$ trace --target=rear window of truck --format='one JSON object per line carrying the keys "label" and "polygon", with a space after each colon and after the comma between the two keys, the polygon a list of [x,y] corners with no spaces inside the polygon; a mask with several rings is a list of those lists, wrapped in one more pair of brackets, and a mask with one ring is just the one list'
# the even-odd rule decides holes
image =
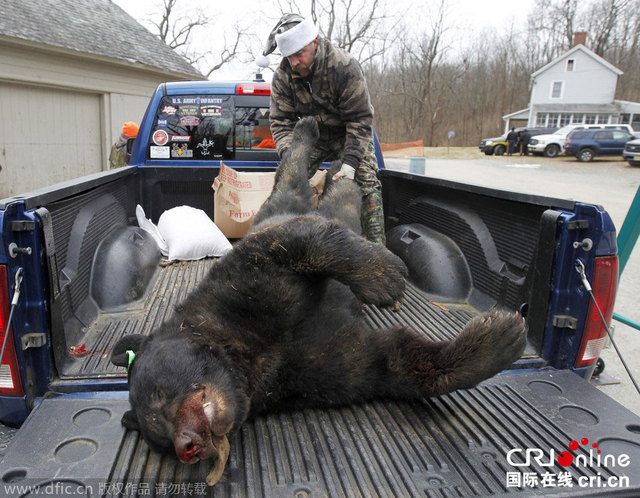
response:
{"label": "rear window of truck", "polygon": [[147,159],[170,161],[238,159],[240,155],[244,159],[254,156],[264,156],[264,152],[269,151],[275,156],[275,145],[271,135],[269,123],[269,95],[247,97],[235,95],[184,95],[180,96],[165,96],[159,105],[148,146]]}

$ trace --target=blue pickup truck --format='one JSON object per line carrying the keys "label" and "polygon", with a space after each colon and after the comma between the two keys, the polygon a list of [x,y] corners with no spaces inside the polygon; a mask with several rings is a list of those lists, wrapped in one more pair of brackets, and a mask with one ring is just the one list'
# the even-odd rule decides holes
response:
{"label": "blue pickup truck", "polygon": [[640,491],[640,418],[588,384],[605,341],[606,330],[584,284],[586,277],[607,321],[612,317],[618,274],[615,227],[604,208],[592,204],[496,190],[385,169],[382,156],[378,153],[389,248],[403,259],[410,271],[404,304],[397,312],[366,305],[367,324],[376,329],[402,322],[436,340],[452,339],[472,317],[494,308],[521,312],[528,321],[527,347],[522,357],[508,370],[473,389],[409,403],[383,400],[339,409],[315,409],[272,414],[250,420],[230,438],[231,455],[222,480],[213,488],[206,487],[207,462],[191,466],[151,451],[137,432],[124,429],[119,420],[128,407],[127,374],[109,363],[112,346],[126,334],[149,334],[206,274],[215,258],[164,265],[145,252],[134,212],[138,203],[155,223],[164,211],[183,204],[202,209],[213,219],[214,199],[211,187],[222,161],[240,171],[273,171],[279,163],[268,129],[269,85],[259,82],[223,83],[207,82],[162,83],[151,99],[131,151],[130,165],[0,201],[0,330],[7,339],[0,374],[0,420],[6,424],[22,424],[0,465],[0,496],[24,496],[35,494],[102,496],[118,495],[351,496],[483,496],[515,493],[565,495],[638,495]]}

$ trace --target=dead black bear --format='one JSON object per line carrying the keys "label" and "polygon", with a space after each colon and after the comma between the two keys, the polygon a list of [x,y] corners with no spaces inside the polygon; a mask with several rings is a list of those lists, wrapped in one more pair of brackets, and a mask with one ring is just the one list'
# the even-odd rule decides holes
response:
{"label": "dead black bear", "polygon": [[382,397],[406,399],[445,394],[454,390],[468,388],[508,367],[522,353],[525,343],[525,324],[518,315],[495,312],[473,319],[453,341],[433,342],[406,326],[374,331],[364,324],[361,302],[389,307],[401,299],[405,285],[406,266],[382,245],[370,243],[347,227],[357,221],[359,191],[349,179],[332,184],[319,210],[324,216],[309,213],[311,193],[307,179],[309,150],[318,136],[314,119],[303,119],[296,125],[294,146],[279,168],[274,192],[256,218],[255,228],[215,265],[199,287],[177,307],[172,318],[147,337],[136,335],[124,336],[111,353],[113,364],[126,366],[133,351],[135,359],[128,369],[131,409],[122,420],[127,427],[139,430],[153,449],[175,451],[181,462],[192,463],[212,457],[214,467],[206,480],[211,486],[220,479],[229,454],[228,432],[237,430],[249,416],[271,410],[293,409],[310,406],[336,406]]}

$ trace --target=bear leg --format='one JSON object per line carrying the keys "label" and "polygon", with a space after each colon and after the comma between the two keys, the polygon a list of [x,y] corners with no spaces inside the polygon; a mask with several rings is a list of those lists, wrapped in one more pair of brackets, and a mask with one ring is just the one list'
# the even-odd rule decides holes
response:
{"label": "bear leg", "polygon": [[277,223],[282,221],[282,216],[291,216],[307,214],[311,211],[312,203],[312,191],[308,179],[307,173],[309,166],[311,152],[318,138],[318,127],[313,116],[299,120],[294,129],[292,145],[285,155],[276,171],[275,183],[273,191],[254,218],[251,232],[261,229],[270,224],[269,219],[279,217],[271,221]]}
{"label": "bear leg", "polygon": [[[526,344],[526,326],[524,321],[519,315],[492,311],[470,321],[459,335],[451,341],[433,342],[408,327],[394,328],[394,352],[389,357],[389,369],[396,374],[389,378],[394,382],[402,378],[410,384],[400,393],[401,397],[411,396],[413,392],[422,396],[442,395],[460,389],[468,389],[510,367],[513,362],[520,358]],[[385,386],[385,389],[403,389],[401,385],[396,386]]]}

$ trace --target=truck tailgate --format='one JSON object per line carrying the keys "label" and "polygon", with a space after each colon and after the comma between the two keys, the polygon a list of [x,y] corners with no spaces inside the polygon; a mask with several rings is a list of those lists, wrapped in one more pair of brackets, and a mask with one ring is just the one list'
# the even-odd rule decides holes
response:
{"label": "truck tailgate", "polygon": [[[79,490],[89,496],[133,495],[172,496],[482,496],[518,493],[580,496],[597,494],[638,496],[640,489],[640,419],[569,371],[546,371],[497,376],[473,389],[411,403],[382,401],[330,410],[318,409],[272,414],[247,422],[231,439],[231,455],[221,482],[211,489],[204,484],[210,465],[207,461],[191,466],[181,464],[174,456],[161,456],[150,451],[137,433],[124,430],[119,419],[128,406],[125,393],[75,394],[46,399],[35,409],[18,433],[0,466],[0,485],[4,496],[20,496],[50,491],[53,495],[68,496]],[[569,450],[570,441],[578,442],[574,463],[566,467],[557,464],[558,454]]]}

